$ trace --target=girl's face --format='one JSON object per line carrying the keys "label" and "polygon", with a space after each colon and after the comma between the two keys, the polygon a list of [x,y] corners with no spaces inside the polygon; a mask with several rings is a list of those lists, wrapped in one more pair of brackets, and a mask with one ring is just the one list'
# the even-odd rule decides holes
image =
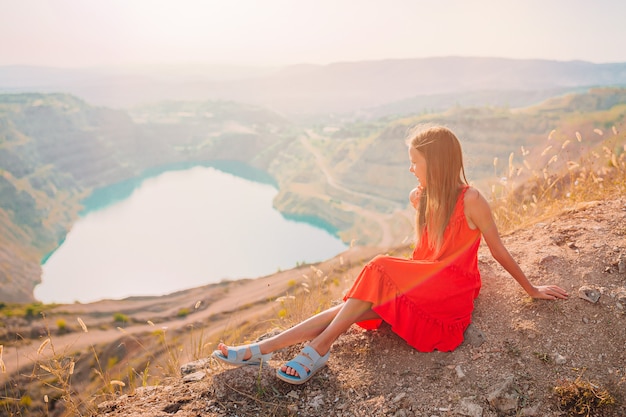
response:
{"label": "girl's face", "polygon": [[426,178],[427,166],[426,161],[422,153],[416,149],[410,146],[409,150],[410,166],[409,171],[419,180],[421,187],[426,187]]}

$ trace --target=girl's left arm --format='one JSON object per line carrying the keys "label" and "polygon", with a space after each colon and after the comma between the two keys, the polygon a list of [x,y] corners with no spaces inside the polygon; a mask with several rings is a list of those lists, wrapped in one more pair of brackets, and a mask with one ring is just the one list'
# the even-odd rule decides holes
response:
{"label": "girl's left arm", "polygon": [[513,258],[502,242],[489,205],[485,198],[476,189],[469,189],[465,201],[465,205],[470,222],[481,231],[482,235],[494,258],[521,286],[531,297],[536,298],[553,300],[558,298],[563,299],[568,297],[567,291],[555,285],[539,286],[533,285],[526,276],[518,264]]}

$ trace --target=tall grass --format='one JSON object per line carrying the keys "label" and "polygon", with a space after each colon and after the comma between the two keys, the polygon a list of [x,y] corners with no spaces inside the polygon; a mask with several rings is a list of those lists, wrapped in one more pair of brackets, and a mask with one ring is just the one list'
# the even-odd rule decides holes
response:
{"label": "tall grass", "polygon": [[329,308],[338,298],[342,289],[341,284],[340,270],[335,270],[330,274],[314,266],[310,266],[310,273],[303,274],[300,282],[293,281],[288,284],[289,288],[287,294],[278,298],[276,301],[278,307],[277,311],[275,324],[280,328],[286,328],[298,323],[313,315],[321,312]]}
{"label": "tall grass", "polygon": [[[46,416],[90,416],[97,413],[97,404],[123,394],[131,394],[139,387],[159,384],[164,378],[180,376],[180,367],[185,349],[178,331],[169,333],[167,328],[158,328],[149,322],[155,330],[134,335],[129,333],[127,329],[117,328],[121,336],[116,342],[98,346],[91,344],[86,352],[72,351],[71,345],[62,351],[57,350],[54,341],[54,336],[49,330],[31,359],[32,369],[27,373],[22,369],[4,384],[4,392],[0,399],[0,415],[7,416],[37,415]],[[202,349],[206,344],[202,332],[191,331],[191,342],[186,343],[191,349],[190,355],[206,354]],[[90,331],[81,318],[76,318],[83,333]],[[2,356],[3,348],[0,347],[0,371],[5,373],[6,369]]]}
{"label": "tall grass", "polygon": [[617,195],[624,195],[626,191],[626,142],[624,134],[620,134],[614,125],[608,134],[599,129],[594,129],[592,133],[602,139],[586,142],[582,134],[577,131],[573,137],[559,136],[554,129],[547,137],[545,147],[534,152],[522,147],[518,153],[511,153],[506,166],[501,167],[498,160],[494,158],[494,180],[490,185],[492,208],[496,219],[502,231],[509,231],[551,216],[566,209],[574,208],[579,203],[600,200]]}

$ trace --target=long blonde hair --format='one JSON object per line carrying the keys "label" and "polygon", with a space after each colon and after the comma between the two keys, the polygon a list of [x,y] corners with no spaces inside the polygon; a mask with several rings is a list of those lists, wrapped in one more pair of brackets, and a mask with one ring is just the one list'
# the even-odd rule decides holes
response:
{"label": "long blonde hair", "polygon": [[465,174],[461,146],[457,138],[452,131],[445,127],[437,125],[420,125],[412,128],[406,141],[407,145],[419,151],[424,157],[426,161],[426,184],[421,193],[418,210],[416,216],[416,238],[419,243],[425,231],[428,231],[428,243],[430,247],[438,251],[442,246],[444,232],[454,209],[462,186],[468,184]]}

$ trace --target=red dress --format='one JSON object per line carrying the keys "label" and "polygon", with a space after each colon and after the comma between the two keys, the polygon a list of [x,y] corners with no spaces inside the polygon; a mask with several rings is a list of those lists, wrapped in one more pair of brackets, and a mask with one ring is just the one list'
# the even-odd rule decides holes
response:
{"label": "red dress", "polygon": [[343,299],[354,298],[374,303],[372,308],[382,319],[356,323],[366,329],[377,329],[383,320],[391,325],[393,331],[419,351],[452,351],[462,343],[464,331],[470,323],[475,299],[478,295],[481,285],[477,256],[481,236],[480,231],[469,228],[464,212],[464,197],[467,186],[459,193],[457,202],[444,233],[443,246],[438,254],[428,246],[426,232],[414,250],[412,259],[378,255],[365,266]]}

